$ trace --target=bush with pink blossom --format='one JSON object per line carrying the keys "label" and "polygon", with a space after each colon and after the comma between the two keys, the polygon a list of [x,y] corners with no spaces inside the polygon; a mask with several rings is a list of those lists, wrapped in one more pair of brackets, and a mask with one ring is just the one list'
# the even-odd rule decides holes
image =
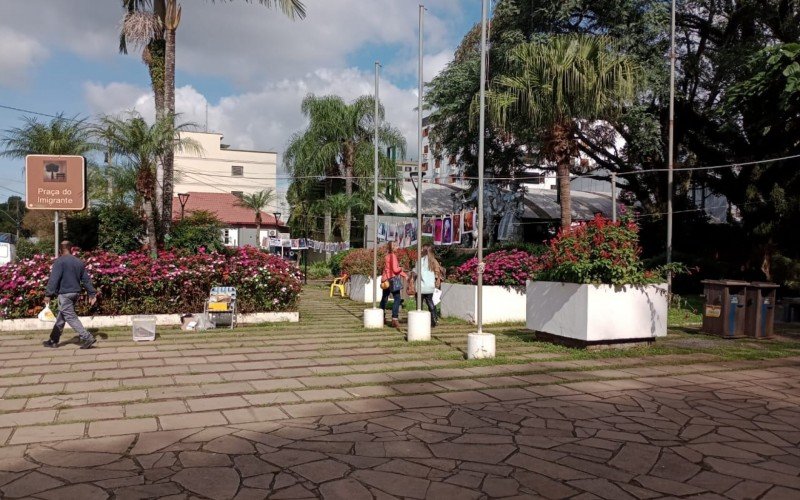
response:
{"label": "bush with pink blossom", "polygon": [[[483,279],[484,285],[493,285],[515,287],[524,287],[527,280],[532,278],[542,267],[540,257],[524,251],[523,250],[501,250],[487,255],[484,259],[485,269]],[[448,282],[477,285],[477,258],[473,258],[456,268],[447,278]]]}
{"label": "bush with pink blossom", "polygon": [[[158,314],[200,312],[212,286],[233,286],[237,288],[238,310],[243,313],[256,312],[289,311],[296,309],[302,275],[295,265],[252,247],[242,247],[230,253],[201,253],[189,255],[162,250],[154,260],[144,251],[121,254],[99,251],[80,254],[99,294],[99,299],[91,315]],[[53,260],[53,256],[36,256],[0,267],[0,319],[34,317],[42,309],[46,286]],[[84,296],[78,307],[78,314],[91,313]]]}

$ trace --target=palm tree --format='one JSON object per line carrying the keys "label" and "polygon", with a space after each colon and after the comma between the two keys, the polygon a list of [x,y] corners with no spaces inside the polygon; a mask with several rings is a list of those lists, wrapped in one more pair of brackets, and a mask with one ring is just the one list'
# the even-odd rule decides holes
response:
{"label": "palm tree", "polygon": [[96,144],[93,142],[89,127],[84,119],[67,118],[60,114],[47,123],[43,123],[34,118],[24,118],[24,126],[6,130],[0,142],[4,147],[4,151],[0,152],[0,156],[15,158],[23,158],[30,154],[75,155],[82,156],[96,148]]}
{"label": "palm tree", "polygon": [[561,208],[561,228],[568,228],[571,223],[570,182],[569,178],[572,159],[578,155],[578,131],[579,121],[609,120],[616,116],[635,96],[635,64],[631,58],[617,50],[612,39],[604,36],[570,35],[555,35],[542,42],[525,43],[514,48],[510,53],[506,70],[494,79],[487,97],[490,116],[501,126],[521,137],[531,133],[538,139],[543,156],[556,164]]}
{"label": "palm tree", "polygon": [[[341,97],[335,96],[318,97],[310,93],[302,102],[301,109],[304,115],[310,119],[306,130],[293,136],[284,158],[287,169],[296,178],[325,178],[326,199],[333,195],[331,177],[343,176],[345,185],[345,196],[352,197],[354,184],[367,191],[372,185],[373,171],[374,97],[363,95],[348,105]],[[379,115],[382,124],[379,129],[379,140],[382,145],[397,148],[401,155],[405,155],[405,141],[400,131],[384,123],[384,108],[379,106]],[[381,154],[380,161],[381,176],[395,178],[397,173],[393,162]],[[347,223],[341,228],[342,240],[349,241],[352,208],[348,207],[345,214]],[[330,236],[330,211],[325,211],[325,231],[326,241]]]}
{"label": "palm tree", "polygon": [[[173,116],[174,124],[175,106],[175,67],[176,31],[180,23],[181,9],[176,0],[121,0],[125,15],[122,23],[119,51],[126,54],[128,43],[143,47],[142,58],[149,70],[155,103],[156,117]],[[168,152],[166,156],[158,163],[157,167],[155,188],[158,208],[164,215],[161,225],[165,233],[170,231],[174,182],[174,153]],[[303,19],[307,13],[302,0],[257,0],[259,4],[269,8],[277,5],[284,14],[293,19]],[[248,3],[254,3],[253,0],[244,0]]]}
{"label": "palm tree", "polygon": [[[272,188],[268,188],[251,194],[245,194],[239,199],[237,203],[239,206],[253,210],[255,215],[256,230],[257,240],[259,241],[258,245],[260,246],[260,230],[262,222],[262,211],[275,200],[275,195]],[[276,219],[276,225],[279,223]]]}
{"label": "palm tree", "polygon": [[155,194],[155,170],[158,163],[167,153],[176,149],[201,152],[201,146],[193,140],[180,136],[179,132],[189,129],[192,124],[173,125],[171,117],[163,117],[150,126],[140,114],[134,112],[125,118],[108,116],[101,118],[101,124],[94,131],[107,142],[109,150],[123,159],[126,164],[136,170],[136,191],[141,200],[141,207],[144,214],[147,242],[152,255],[156,257],[158,238],[156,222],[159,215]]}
{"label": "palm tree", "polygon": [[364,209],[371,205],[363,196],[349,196],[343,193],[338,193],[316,202],[311,206],[311,212],[315,214],[323,214],[327,213],[331,214],[333,223],[332,229],[339,229],[343,241],[349,241],[345,236],[345,232],[350,226],[351,221],[350,216],[352,210]]}

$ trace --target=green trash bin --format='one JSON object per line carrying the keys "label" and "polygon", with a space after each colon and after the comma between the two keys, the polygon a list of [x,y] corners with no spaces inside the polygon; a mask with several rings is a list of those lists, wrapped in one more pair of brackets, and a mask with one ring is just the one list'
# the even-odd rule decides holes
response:
{"label": "green trash bin", "polygon": [[780,286],[774,283],[762,282],[752,282],[747,285],[746,300],[746,335],[761,339],[769,338],[773,336],[776,296],[776,290]]}
{"label": "green trash bin", "polygon": [[724,338],[736,338],[745,336],[746,328],[746,294],[748,283],[743,281],[729,280],[703,280],[705,302],[704,307],[702,332],[720,336]]}

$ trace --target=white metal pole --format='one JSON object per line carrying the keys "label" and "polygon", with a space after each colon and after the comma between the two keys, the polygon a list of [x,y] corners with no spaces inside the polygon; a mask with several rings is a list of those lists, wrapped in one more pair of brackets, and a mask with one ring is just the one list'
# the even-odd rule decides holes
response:
{"label": "white metal pole", "polygon": [[[672,0],[671,19],[670,64],[670,79],[668,149],[668,175],[667,198],[667,230],[666,259],[668,264],[672,262],[673,219],[673,179],[674,157],[674,116],[675,84],[675,62],[676,58],[675,47],[676,13],[676,1]],[[672,276],[669,271],[667,276],[668,292],[671,295]]]}
{"label": "white metal pole", "polygon": [[615,222],[617,221],[617,199],[616,173],[611,172],[611,189],[612,211],[612,221]]}
{"label": "white metal pole", "polygon": [[374,180],[373,213],[373,272],[372,277],[373,293],[372,308],[376,310],[377,284],[377,263],[378,241],[378,204],[377,200],[378,196],[379,164],[379,152],[378,148],[379,138],[379,74],[380,62],[375,61],[375,79],[374,140]]}
{"label": "white metal pole", "polygon": [[478,249],[477,288],[477,309],[476,313],[477,327],[477,333],[482,335],[482,317],[483,295],[482,291],[484,266],[483,261],[483,246],[484,218],[483,196],[484,186],[484,144],[485,122],[485,93],[486,71],[486,56],[487,20],[488,0],[482,0],[481,54],[480,69],[479,114],[478,168]]}
{"label": "white metal pole", "polygon": [[422,261],[421,249],[422,251],[421,236],[421,199],[423,190],[422,153],[422,127],[423,83],[423,15],[425,7],[419,4],[419,43],[418,66],[418,170],[417,206],[416,208],[417,214],[417,286],[416,303],[417,311],[422,311],[421,279],[422,269],[421,263]]}

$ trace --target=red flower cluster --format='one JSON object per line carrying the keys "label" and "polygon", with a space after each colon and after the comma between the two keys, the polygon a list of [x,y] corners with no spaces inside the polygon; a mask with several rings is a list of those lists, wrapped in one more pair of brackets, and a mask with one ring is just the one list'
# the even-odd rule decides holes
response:
{"label": "red flower cluster", "polygon": [[578,283],[637,284],[658,281],[660,273],[653,271],[646,271],[640,259],[641,249],[638,242],[638,226],[629,216],[618,222],[613,222],[597,214],[594,219],[578,227],[563,229],[550,242],[548,251],[543,257],[543,271],[538,279]]}
{"label": "red flower cluster", "polygon": [[[502,250],[489,254],[484,259],[485,267],[483,281],[485,285],[513,286],[525,286],[526,280],[533,279],[535,273],[542,269],[542,264],[539,257],[520,250]],[[477,258],[472,258],[454,270],[451,276],[448,276],[448,281],[465,284],[477,284]]]}
{"label": "red flower cluster", "polygon": [[[237,288],[238,309],[243,313],[294,310],[298,299],[302,274],[296,267],[280,258],[251,247],[236,249],[233,254],[205,253],[186,255],[162,250],[154,260],[147,253],[136,252],[120,255],[102,251],[89,252],[80,256],[86,263],[87,270],[100,294],[100,299],[92,314],[101,315],[179,313],[201,311],[212,286],[233,286]],[[32,258],[0,267],[0,319],[33,317],[41,310],[46,286],[53,260],[51,256],[38,255]],[[78,313],[88,313],[88,304],[80,304]]]}
{"label": "red flower cluster", "polygon": [[[371,276],[373,268],[373,249],[353,249],[342,259],[341,268],[343,274],[354,275],[364,275]],[[395,254],[398,258],[399,265],[406,272],[410,271],[416,264],[416,249],[409,248],[395,249]],[[385,245],[378,248],[378,274],[382,273],[384,259],[386,252],[386,247]]]}

